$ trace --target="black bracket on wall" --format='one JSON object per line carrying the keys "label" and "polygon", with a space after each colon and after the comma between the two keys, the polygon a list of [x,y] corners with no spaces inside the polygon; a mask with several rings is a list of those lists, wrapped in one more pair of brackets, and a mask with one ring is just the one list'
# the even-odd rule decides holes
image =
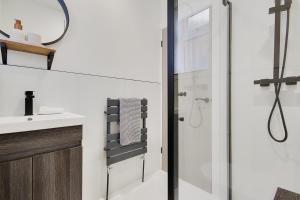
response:
{"label": "black bracket on wall", "polygon": [[52,65],[54,58],[55,53],[54,52],[50,52],[47,57],[47,69],[50,70],[51,70]]}
{"label": "black bracket on wall", "polygon": [[7,47],[5,43],[0,43],[2,57],[2,61],[4,65],[7,65]]}

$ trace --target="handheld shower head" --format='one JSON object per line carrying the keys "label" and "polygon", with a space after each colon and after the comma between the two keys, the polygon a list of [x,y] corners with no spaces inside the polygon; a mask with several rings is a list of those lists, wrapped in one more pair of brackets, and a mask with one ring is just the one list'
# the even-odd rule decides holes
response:
{"label": "handheld shower head", "polygon": [[[275,37],[274,44],[274,57],[273,78],[276,79],[283,79],[286,65],[288,47],[289,35],[290,14],[290,10],[292,2],[292,0],[275,0],[275,7],[269,8],[269,14],[275,14],[275,34],[274,39]],[[268,132],[271,138],[275,141],[279,143],[285,142],[288,138],[288,130],[284,114],[283,109],[279,95],[280,95],[282,84],[281,82],[279,83],[274,83],[275,95],[276,97],[271,110],[268,120]],[[282,123],[284,130],[284,135],[283,139],[279,139],[274,136],[271,128],[271,124],[275,109],[278,106]],[[283,58],[283,62],[280,71],[280,62],[281,58],[280,54],[281,38],[281,13],[285,11],[287,12],[286,32],[284,52]]]}
{"label": "handheld shower head", "polygon": [[211,100],[207,97],[208,98],[195,98],[196,101],[202,101],[206,103],[209,103],[210,101]]}
{"label": "handheld shower head", "polygon": [[287,5],[291,6],[292,2],[292,0],[284,0],[284,3]]}
{"label": "handheld shower head", "polygon": [[[292,2],[292,0],[275,0],[275,4],[279,6],[291,6]],[[285,9],[287,8],[282,8]]]}
{"label": "handheld shower head", "polygon": [[229,5],[230,7],[231,3],[229,0],[223,0],[223,5],[225,6]]}
{"label": "handheld shower head", "polygon": [[228,0],[223,0],[223,5],[226,6],[228,5]]}
{"label": "handheld shower head", "polygon": [[293,0],[284,0],[284,3],[287,4],[292,4]]}

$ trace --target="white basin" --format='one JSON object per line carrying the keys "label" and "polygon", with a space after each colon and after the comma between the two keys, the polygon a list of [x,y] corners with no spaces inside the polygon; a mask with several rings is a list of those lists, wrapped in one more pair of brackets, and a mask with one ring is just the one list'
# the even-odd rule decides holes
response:
{"label": "white basin", "polygon": [[42,115],[24,116],[4,117],[0,117],[0,134],[3,134],[21,132],[38,130],[56,128],[72,126],[83,125],[84,119],[84,117],[80,115],[69,113],[62,113],[64,114]]}

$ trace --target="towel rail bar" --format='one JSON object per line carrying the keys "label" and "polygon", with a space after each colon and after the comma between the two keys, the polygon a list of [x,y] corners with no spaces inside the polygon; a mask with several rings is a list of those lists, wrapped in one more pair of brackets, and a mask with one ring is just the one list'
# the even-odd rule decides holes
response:
{"label": "towel rail bar", "polygon": [[[116,122],[120,122],[120,99],[113,99],[107,98],[107,109],[105,113],[107,118],[107,128],[106,141],[106,145],[105,149],[107,158],[107,181],[106,200],[108,200],[109,194],[109,186],[110,182],[109,179],[111,171],[111,165],[140,155],[145,155],[147,152],[147,138],[148,138],[147,134],[148,130],[146,127],[146,120],[148,117],[148,99],[141,99],[141,118],[142,122],[141,135],[141,142],[123,146],[120,143],[120,133],[112,133],[111,128],[111,124]],[[143,156],[142,178],[142,182],[144,182],[145,162],[145,156]]]}

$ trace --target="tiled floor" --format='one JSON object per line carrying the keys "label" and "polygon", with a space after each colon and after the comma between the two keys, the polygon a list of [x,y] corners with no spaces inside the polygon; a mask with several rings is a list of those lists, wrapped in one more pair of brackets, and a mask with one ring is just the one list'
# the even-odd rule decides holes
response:
{"label": "tiled floor", "polygon": [[[133,189],[120,192],[118,195],[114,195],[109,200],[155,200],[167,200],[167,173],[162,171],[158,171],[149,178],[146,182],[135,187]],[[213,200],[210,194],[204,192],[198,188],[184,181],[179,182],[180,187],[179,192],[179,200],[200,200],[198,199],[205,200]]]}

